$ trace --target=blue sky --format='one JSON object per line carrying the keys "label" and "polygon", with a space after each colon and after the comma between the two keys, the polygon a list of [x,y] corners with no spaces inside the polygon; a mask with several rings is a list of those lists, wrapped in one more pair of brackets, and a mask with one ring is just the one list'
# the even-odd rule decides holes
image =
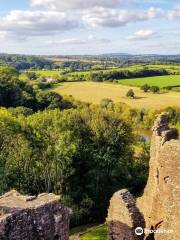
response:
{"label": "blue sky", "polygon": [[0,0],[0,52],[30,54],[96,54],[113,52],[142,53],[180,54],[180,0],[112,0],[68,0],[64,1],[56,0]]}
{"label": "blue sky", "polygon": [[0,9],[1,15],[7,13],[11,10],[18,9],[27,9],[29,6],[29,0],[14,0],[16,1],[10,0],[0,0]]}

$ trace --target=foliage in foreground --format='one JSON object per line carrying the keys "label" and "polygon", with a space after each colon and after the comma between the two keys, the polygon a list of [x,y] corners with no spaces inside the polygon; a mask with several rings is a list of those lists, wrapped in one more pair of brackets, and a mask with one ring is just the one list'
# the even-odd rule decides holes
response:
{"label": "foliage in foreground", "polygon": [[43,192],[53,192],[61,195],[66,204],[72,208],[74,213],[72,220],[72,224],[77,225],[86,222],[99,221],[104,220],[109,200],[113,193],[119,189],[125,187],[133,189],[136,191],[141,191],[144,185],[143,181],[138,182],[140,173],[134,169],[139,169],[140,165],[144,167],[142,159],[138,162],[133,160],[133,136],[131,128],[128,123],[118,117],[116,113],[111,112],[110,110],[97,107],[85,107],[81,109],[74,109],[62,111],[58,110],[48,110],[31,115],[27,117],[21,115],[17,117],[11,114],[11,112],[4,109],[0,109],[0,133],[1,137],[0,144],[0,189],[1,193],[13,188],[28,194],[37,194]]}

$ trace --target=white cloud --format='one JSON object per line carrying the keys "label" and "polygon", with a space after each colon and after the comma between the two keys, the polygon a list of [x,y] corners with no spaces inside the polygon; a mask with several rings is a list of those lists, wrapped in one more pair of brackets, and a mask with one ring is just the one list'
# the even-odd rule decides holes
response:
{"label": "white cloud", "polygon": [[177,3],[174,9],[169,11],[168,14],[169,19],[173,20],[176,19],[180,18],[180,2],[178,5]]}
{"label": "white cloud", "polygon": [[150,8],[146,11],[141,11],[137,12],[133,11],[133,12],[125,10],[108,9],[102,8],[94,8],[96,9],[87,10],[83,16],[82,20],[91,26],[95,27],[99,26],[108,27],[114,27],[125,26],[126,24],[135,22],[140,21],[144,21],[152,19],[164,17],[164,13],[165,14],[163,10],[159,8]]}
{"label": "white cloud", "polygon": [[129,23],[139,21],[143,21],[156,18],[162,16],[163,13],[161,9],[150,8],[146,11],[134,12],[130,12],[126,10],[118,10],[106,8],[94,8],[92,9],[84,10],[82,13],[78,12],[74,13],[74,11],[64,12],[50,10],[39,11],[41,10],[28,10],[24,11],[20,10],[15,10],[11,11],[4,17],[0,17],[0,31],[9,36],[14,36],[11,38],[15,39],[15,36],[22,39],[26,37],[41,36],[49,36],[61,33],[62,31],[66,31],[72,29],[85,25],[96,27],[96,26],[111,27],[116,27],[123,26]]}
{"label": "white cloud", "polygon": [[110,43],[112,41],[110,39],[106,38],[99,38],[91,34],[88,36],[88,40],[92,42],[106,43]]}
{"label": "white cloud", "polygon": [[[151,19],[164,18],[175,18],[180,15],[179,10],[180,6],[178,5],[172,10],[168,12],[161,9],[152,7],[146,10],[133,11],[123,10],[117,6],[123,4],[124,0],[91,0],[87,1],[83,0],[31,0],[32,6],[36,7],[26,11],[20,10],[15,10],[11,11],[5,16],[0,18],[0,32],[5,36],[13,36],[10,38],[14,39],[18,38],[23,40],[27,37],[40,36],[46,36],[57,35],[63,31],[67,31],[71,29],[76,29],[80,27],[120,27],[132,23],[151,20]],[[73,39],[66,39],[73,44],[85,44],[85,40]],[[105,39],[101,39],[102,42],[108,42],[109,40]],[[44,11],[42,8],[38,10],[38,6],[40,7],[45,6]],[[133,2],[136,0],[128,0],[125,2]]]}
{"label": "white cloud", "polygon": [[[69,9],[84,9],[96,7],[113,8],[125,3],[125,1],[123,0],[64,0],[31,0],[31,5],[34,7],[44,7],[50,9],[56,10]],[[132,2],[134,0],[127,0],[126,3],[128,2]]]}
{"label": "white cloud", "polygon": [[180,3],[176,4],[175,8],[176,10],[180,10]]}
{"label": "white cloud", "polygon": [[0,31],[0,40],[4,40],[6,37],[6,32],[2,31]]}
{"label": "white cloud", "polygon": [[98,43],[102,44],[105,43],[110,43],[111,41],[110,39],[104,38],[98,38],[92,35],[87,36],[89,37],[83,39],[79,38],[70,38],[64,39],[57,41],[49,41],[48,40],[47,45],[59,45],[63,44],[70,45],[82,45]]}
{"label": "white cloud", "polygon": [[25,36],[32,36],[52,34],[59,33],[59,32],[75,28],[79,26],[79,22],[74,18],[69,17],[66,13],[53,11],[30,11],[12,10],[7,16],[3,17],[0,18],[0,31],[5,33]]}
{"label": "white cloud", "polygon": [[80,45],[88,43],[87,42],[87,41],[83,39],[73,38],[69,38],[71,39],[66,39],[59,41],[59,43],[63,44],[67,44]]}
{"label": "white cloud", "polygon": [[157,36],[157,32],[156,32],[152,30],[140,30],[136,32],[133,34],[134,35],[128,37],[127,39],[131,41],[147,40],[155,36]]}
{"label": "white cloud", "polygon": [[146,12],[145,10],[145,14],[147,14],[147,19],[151,19],[165,17],[166,15],[165,11],[163,9],[159,8],[150,7]]}

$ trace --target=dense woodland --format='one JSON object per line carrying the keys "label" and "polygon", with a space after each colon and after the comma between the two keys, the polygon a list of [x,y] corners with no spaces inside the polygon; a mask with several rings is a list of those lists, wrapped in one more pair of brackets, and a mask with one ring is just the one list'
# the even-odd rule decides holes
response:
{"label": "dense woodland", "polygon": [[23,55],[9,54],[0,54],[0,65],[6,65],[14,67],[19,70],[36,69],[50,69],[48,70],[55,69],[67,69],[71,72],[77,71],[77,70],[81,71],[82,69],[83,71],[90,70],[94,65],[96,65],[91,62],[84,62],[76,61],[76,59],[73,59],[61,62],[57,61],[57,62],[53,60],[53,55],[52,57],[34,56]]}
{"label": "dense woodland", "polygon": [[142,68],[144,69],[130,71],[128,70],[124,70],[104,72],[100,71],[96,73],[91,73],[87,76],[86,77],[87,81],[91,79],[92,81],[101,82],[106,81],[113,82],[114,80],[118,80],[132,78],[148,77],[155,76],[167,75],[169,74],[168,71],[167,71],[163,69],[150,69]]}
{"label": "dense woodland", "polygon": [[6,65],[14,67],[18,69],[18,70],[33,69],[52,69],[54,66],[53,62],[45,58],[33,56],[20,55],[12,54],[11,55],[7,54],[0,54],[0,65]]}
{"label": "dense woodland", "polygon": [[[136,195],[141,194],[145,185],[147,179],[149,152],[149,146],[141,137],[136,134],[137,127],[146,129],[150,128],[158,111],[140,110],[132,109],[126,105],[121,103],[114,103],[109,99],[103,99],[99,105],[94,105],[76,101],[72,98],[65,98],[50,90],[44,91],[37,87],[35,88],[27,81],[20,80],[18,68],[7,67],[0,67],[0,175],[0,192],[1,194],[13,188],[25,194],[37,194],[43,192],[53,192],[60,195],[67,206],[71,207],[73,211],[71,226],[92,222],[102,221],[106,215],[108,203],[110,198],[115,191],[122,188],[128,188]],[[172,124],[175,125],[180,122],[180,110],[177,108],[168,108]],[[137,148],[141,150],[136,155],[135,152]]]}
{"label": "dense woodland", "polygon": [[[62,56],[64,57],[58,56],[33,56],[13,54],[0,54],[0,65],[6,65],[14,67],[19,70],[36,69],[67,69],[71,72],[78,71],[101,70],[116,67],[128,67],[135,64],[142,64],[146,66],[148,64],[164,64],[179,65],[180,59],[179,55],[160,56],[162,55],[139,55],[117,54],[108,54],[93,56]],[[63,62],[62,60],[63,57]]]}

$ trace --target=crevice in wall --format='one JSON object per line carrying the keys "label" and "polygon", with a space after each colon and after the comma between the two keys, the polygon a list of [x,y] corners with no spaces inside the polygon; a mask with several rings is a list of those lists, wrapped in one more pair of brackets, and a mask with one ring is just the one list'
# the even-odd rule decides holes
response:
{"label": "crevice in wall", "polygon": [[165,178],[164,176],[164,182],[167,184],[169,182],[170,178],[170,176],[166,176]]}
{"label": "crevice in wall", "polygon": [[159,169],[157,169],[156,177],[157,179],[157,184],[159,184]]}

